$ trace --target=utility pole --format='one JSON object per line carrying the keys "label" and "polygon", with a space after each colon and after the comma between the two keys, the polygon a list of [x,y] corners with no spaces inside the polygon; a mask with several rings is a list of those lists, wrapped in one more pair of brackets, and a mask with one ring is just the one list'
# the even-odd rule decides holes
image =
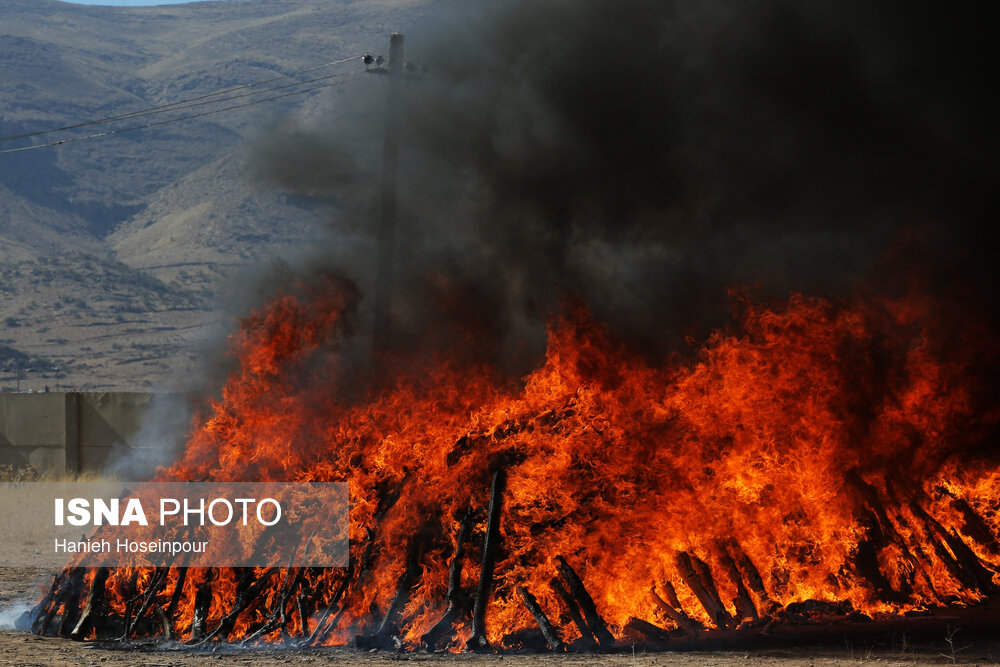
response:
{"label": "utility pole", "polygon": [[374,351],[377,356],[386,349],[391,339],[392,321],[391,315],[393,286],[395,245],[396,191],[400,111],[399,106],[400,82],[404,61],[404,35],[395,32],[390,35],[388,63],[388,86],[385,116],[385,124],[381,202],[381,212],[377,236],[377,269],[374,305],[374,330],[373,335]]}

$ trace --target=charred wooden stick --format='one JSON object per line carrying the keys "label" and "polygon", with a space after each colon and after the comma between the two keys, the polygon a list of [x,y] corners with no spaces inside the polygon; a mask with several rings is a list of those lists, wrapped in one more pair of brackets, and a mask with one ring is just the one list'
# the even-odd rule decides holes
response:
{"label": "charred wooden stick", "polygon": [[556,556],[557,568],[567,585],[569,591],[577,601],[589,630],[601,647],[608,648],[614,645],[615,639],[608,629],[606,623],[600,615],[592,598],[578,575],[562,555]]}
{"label": "charred wooden stick", "polygon": [[678,572],[685,583],[693,592],[715,625],[722,630],[729,627],[731,618],[727,611],[722,607],[717,592],[713,595],[706,586],[701,574],[696,568],[691,556],[686,552],[678,552],[676,559]]}
{"label": "charred wooden stick", "polygon": [[[863,480],[857,468],[853,468],[845,474],[845,481],[859,491],[865,503],[875,515],[878,521],[881,532],[887,536],[890,541],[896,542],[905,550],[905,544],[889,517],[884,504],[877,488]],[[886,481],[886,491],[891,502],[893,495],[891,485]]]}
{"label": "charred wooden stick", "polygon": [[857,573],[871,584],[877,597],[883,602],[896,603],[901,603],[907,600],[912,592],[911,584],[905,581],[901,582],[905,590],[896,590],[892,584],[881,570],[879,560],[879,551],[889,543],[883,533],[876,514],[872,510],[864,509],[858,513],[858,524],[864,528],[864,538],[859,541],[853,552],[853,560]]}
{"label": "charred wooden stick", "polygon": [[982,517],[971,507],[967,501],[961,498],[955,497],[952,501],[952,506],[963,515],[964,524],[961,529],[963,533],[992,554],[1000,554],[1000,543]]}
{"label": "charred wooden stick", "polygon": [[[888,516],[883,508],[879,517],[886,515],[886,521],[890,528],[883,531],[901,551],[909,567],[897,568],[897,572],[908,572],[904,592],[908,600],[913,594],[913,584],[917,575],[921,577],[926,585],[937,594],[934,583],[936,577],[927,570],[927,557],[920,544],[912,544],[902,536]],[[905,528],[912,535],[914,529],[900,510],[903,503],[897,500],[896,521]],[[897,498],[891,479],[885,479],[886,493],[892,498]],[[936,550],[941,548],[934,536],[929,534],[929,540]],[[933,532],[924,520],[924,528]],[[917,513],[916,519],[921,520],[921,511]],[[877,499],[877,493],[872,486],[873,492]],[[910,499],[915,503],[915,499]]]}
{"label": "charred wooden stick", "polygon": [[362,649],[379,649],[392,648],[394,639],[398,632],[398,625],[402,610],[409,598],[409,591],[414,575],[408,566],[397,583],[397,590],[378,626],[374,633],[366,635],[360,634],[355,636],[355,648]]}
{"label": "charred wooden stick", "polygon": [[290,602],[292,594],[301,586],[307,568],[303,567],[299,567],[290,585],[285,590],[280,599],[277,608],[280,612],[280,617],[281,627],[284,627],[288,620],[286,617],[288,603]]}
{"label": "charred wooden stick", "polygon": [[691,553],[691,561],[705,588],[712,597],[719,609],[721,609],[725,619],[726,627],[733,627],[736,625],[735,621],[729,613],[719,593],[710,567],[707,563]]}
{"label": "charred wooden stick", "polygon": [[525,605],[536,621],[551,650],[557,653],[563,652],[565,647],[557,630],[551,623],[538,603],[536,598],[523,586],[518,586],[517,591]]}
{"label": "charred wooden stick", "polygon": [[637,636],[641,641],[662,644],[670,641],[669,633],[664,629],[649,622],[635,617],[630,617],[623,629],[623,633],[627,636]]}
{"label": "charred wooden stick", "polygon": [[[337,625],[349,606],[346,602],[341,605],[341,599],[345,596],[353,581],[356,585],[362,578],[374,557],[375,551],[375,541],[376,531],[372,528],[367,529],[368,541],[359,566],[356,570],[353,561],[349,563],[348,567],[340,581],[338,587],[312,633],[303,644],[307,646],[314,646],[322,643],[326,637]],[[338,605],[340,605],[335,617],[327,624],[328,619],[334,609],[338,609]],[[361,572],[355,581],[354,572]]]}
{"label": "charred wooden stick", "polygon": [[[912,565],[915,574],[920,576],[924,583],[931,592],[933,596],[937,597],[941,595],[937,590],[935,583],[937,578],[932,572],[928,571],[928,566],[932,564],[932,560],[924,548],[924,544],[931,544],[935,550],[942,548],[928,531],[927,525],[919,526],[922,522],[919,516],[915,516],[912,511],[904,512],[903,509],[908,509],[901,504],[896,509],[895,520],[911,537],[904,541],[912,551],[913,556]],[[925,534],[920,534],[922,529]],[[912,580],[916,577],[911,575]]]}
{"label": "charred wooden stick", "polygon": [[[854,554],[855,565],[858,573],[873,585],[877,596],[884,602],[897,603],[906,602],[912,596],[915,573],[920,569],[919,562],[910,552],[906,542],[890,518],[878,489],[864,481],[857,469],[852,469],[846,474],[845,481],[859,491],[866,508],[858,512],[857,520],[865,528],[866,536],[859,542]],[[898,590],[882,572],[879,563],[879,552],[891,543],[902,553],[902,557],[910,567],[899,569],[907,574],[905,578],[898,580]],[[886,479],[884,491],[891,501],[895,496],[891,483]]]}
{"label": "charred wooden stick", "polygon": [[[290,599],[291,595],[301,582],[306,568],[301,567],[294,570],[290,569],[286,572],[286,577],[277,601],[273,609],[263,624],[240,642],[245,645],[252,642],[258,638],[267,635],[276,630],[283,629],[287,621],[286,608]],[[292,571],[296,572],[295,577],[290,576]]]}
{"label": "charred wooden stick", "polygon": [[178,572],[173,592],[167,608],[165,612],[168,618],[173,618],[180,600],[186,580],[189,567],[179,567]]}
{"label": "charred wooden stick", "polygon": [[479,516],[479,512],[471,508],[460,515],[460,526],[456,537],[455,550],[449,567],[448,586],[446,597],[447,607],[443,616],[430,630],[421,637],[421,644],[427,651],[436,651],[442,637],[446,635],[450,636],[457,618],[468,611],[469,597],[463,590],[461,586],[462,565],[465,553],[465,544]]}
{"label": "charred wooden stick", "polygon": [[66,574],[64,570],[54,577],[49,590],[43,598],[32,608],[22,613],[15,623],[15,629],[35,633],[41,622],[44,615],[55,599],[58,591]]}
{"label": "charred wooden stick", "polygon": [[663,580],[662,585],[667,604],[668,603],[681,614],[692,622],[698,624],[700,629],[705,628],[700,623],[686,614],[682,605],[677,597],[676,590],[671,581],[667,580]]}
{"label": "charred wooden stick", "polygon": [[205,622],[210,611],[213,595],[211,579],[200,584],[195,594],[192,621],[190,643],[196,643],[204,637],[205,633]]}
{"label": "charred wooden stick", "polygon": [[944,540],[954,557],[950,556],[945,549],[940,548],[940,543],[931,536],[931,540],[934,544],[936,550],[941,559],[956,578],[969,588],[974,588],[985,594],[990,594],[996,591],[996,587],[992,581],[992,574],[985,568],[980,560],[958,535],[946,529],[914,500],[909,504],[913,513],[921,519],[927,527],[929,533],[936,533]]}
{"label": "charred wooden stick", "polygon": [[305,595],[300,592],[297,596],[296,605],[300,620],[299,635],[300,638],[306,638],[309,634],[308,619],[310,615],[307,610],[307,600]]}
{"label": "charred wooden stick", "polygon": [[979,558],[958,534],[953,531],[948,531],[941,525],[942,537],[955,556],[958,563],[971,574],[979,591],[986,595],[991,595],[997,592],[997,587],[993,582],[993,577],[991,571],[987,569]]}
{"label": "charred wooden stick", "polygon": [[255,602],[259,602],[259,594],[270,582],[271,577],[279,570],[273,567],[268,569],[258,578],[254,580],[254,568],[241,568],[234,602],[230,610],[221,620],[218,626],[199,643],[205,643],[217,637],[227,639],[232,631],[239,615]]}
{"label": "charred wooden stick", "polygon": [[771,614],[780,606],[770,599],[769,595],[764,585],[763,579],[759,571],[755,565],[739,544],[734,543],[731,545],[737,555],[735,559],[738,565],[745,577],[750,589],[757,598],[761,608],[759,610],[766,614]]}
{"label": "charred wooden stick", "polygon": [[[355,571],[353,562],[349,563],[348,567],[336,591],[313,632],[304,644],[310,646],[320,644],[332,630],[336,627],[348,607],[347,602],[340,606],[335,617],[327,625],[326,622],[333,610],[337,608],[352,582],[356,584],[362,580],[375,556],[376,548],[376,538],[377,532],[373,527],[367,530],[368,541],[359,566]],[[357,581],[353,577],[354,572],[358,572]]]}
{"label": "charred wooden stick", "polygon": [[166,575],[169,568],[161,567],[156,569],[150,583],[142,597],[142,600],[134,616],[130,621],[127,618],[125,629],[121,639],[124,640],[130,637],[149,608],[153,598],[166,583]]}
{"label": "charred wooden stick", "polygon": [[360,649],[381,648],[392,648],[394,638],[398,635],[400,622],[403,609],[409,601],[410,591],[419,576],[419,559],[408,559],[407,567],[398,580],[396,592],[375,632],[369,635],[357,635],[355,639],[355,646]]}
{"label": "charred wooden stick", "polygon": [[170,641],[172,638],[172,625],[170,619],[159,605],[153,605],[153,611],[155,615],[160,622],[164,641]]}
{"label": "charred wooden stick", "polygon": [[325,625],[332,612],[337,608],[352,579],[353,566],[349,565],[340,581],[337,589],[332,597],[330,602],[317,622],[316,626],[313,631],[306,639],[303,645],[308,646],[313,646],[321,643],[336,624],[346,608],[346,605],[340,608],[340,610],[332,623],[328,626]]}
{"label": "charred wooden stick", "polygon": [[722,565],[737,588],[737,594],[733,601],[733,603],[740,620],[756,620],[760,617],[744,582],[741,574],[734,560],[728,552],[724,552],[720,559]]}
{"label": "charred wooden stick", "polygon": [[[281,585],[275,606],[263,624],[242,641],[245,645],[260,636],[268,634],[284,626],[287,621],[286,608],[292,594],[302,581],[306,567],[292,568],[299,542],[297,541],[291,551],[285,573],[285,577]],[[303,554],[304,559],[307,555],[314,533],[307,538]]]}
{"label": "charred wooden stick", "polygon": [[86,571],[82,568],[73,568],[79,571],[70,577],[69,585],[63,597],[62,603],[63,609],[63,615],[58,632],[59,635],[65,637],[70,636],[75,628],[80,617],[81,610],[80,599],[82,594]]}
{"label": "charred wooden stick", "polygon": [[966,587],[973,589],[976,585],[975,577],[965,570],[961,565],[944,546],[935,535],[936,531],[929,516],[916,501],[911,501],[910,509],[924,525],[927,539],[931,544],[935,552],[951,574]]}
{"label": "charred wooden stick", "polygon": [[[370,602],[368,612],[368,618],[369,620],[368,627],[379,628],[386,617],[381,612],[377,599],[373,598]],[[390,600],[389,608],[391,608],[393,600]],[[394,600],[398,592],[398,582],[397,584],[397,592],[394,596]]]}
{"label": "charred wooden stick", "polygon": [[[127,584],[124,589],[123,593],[126,599],[125,611],[123,619],[123,634],[127,629],[131,622],[132,614],[136,605],[142,597],[141,593],[137,593],[137,585],[140,568],[133,568],[132,572]],[[119,642],[124,638],[124,634],[118,637]]]}
{"label": "charred wooden stick", "polygon": [[[244,609],[251,596],[248,594],[251,588],[256,588],[254,579],[253,568],[238,568],[238,577],[234,602],[229,611],[221,620],[218,626],[204,638],[203,642],[209,641],[215,637],[220,635],[224,640],[231,631],[238,616]],[[270,579],[267,577],[259,579],[256,583]]]}
{"label": "charred wooden stick", "polygon": [[[916,573],[922,579],[925,586],[931,591],[932,597],[941,597],[941,593],[939,593],[935,584],[935,578],[928,571],[924,563],[930,564],[931,560],[920,543],[912,545],[911,544],[914,556],[917,560]],[[906,518],[900,514],[897,514],[897,521],[903,526],[911,530],[913,535],[921,535],[917,528],[910,528]],[[916,539],[923,540],[923,536]]]}
{"label": "charred wooden stick", "polygon": [[42,608],[43,612],[36,620],[32,627],[32,632],[39,635],[44,635],[57,612],[74,590],[79,594],[79,588],[82,584],[86,568],[76,567],[70,568],[68,572],[63,572],[54,582],[48,598],[47,605]]}
{"label": "charred wooden stick", "polygon": [[396,592],[378,626],[377,630],[372,635],[357,635],[355,645],[359,648],[398,648],[402,645],[398,637],[401,623],[403,610],[409,602],[411,591],[418,581],[422,571],[421,564],[425,548],[432,542],[434,535],[433,522],[428,522],[412,537],[406,561],[406,567],[398,582]]}
{"label": "charred wooden stick", "polygon": [[580,609],[577,601],[558,577],[554,577],[550,582],[550,587],[563,602],[568,611],[571,620],[581,634],[581,641],[585,650],[588,650],[597,646],[597,642],[591,630],[585,620]]}
{"label": "charred wooden stick", "polygon": [[[166,616],[170,619],[174,618],[178,604],[182,595],[189,568],[188,565],[192,556],[190,552],[183,556],[180,566],[176,568],[177,574],[173,591],[167,607],[165,611]],[[193,532],[190,528],[185,535],[189,537]]]}
{"label": "charred wooden stick", "polygon": [[84,639],[96,624],[106,619],[108,612],[108,607],[106,599],[106,583],[111,570],[106,567],[100,567],[95,573],[88,596],[87,601],[75,626],[68,635],[75,639]]}
{"label": "charred wooden stick", "polygon": [[367,543],[359,565],[356,569],[351,561],[330,603],[324,611],[313,632],[303,644],[307,646],[314,646],[323,642],[328,635],[337,625],[349,606],[347,603],[340,606],[332,621],[326,623],[331,614],[354,582],[356,588],[363,585],[365,576],[376,557],[378,529],[385,517],[400,497],[407,478],[405,476],[402,481],[398,482],[390,493],[381,495],[373,520],[373,526],[367,528]]}
{"label": "charred wooden stick", "polygon": [[650,590],[652,600],[676,626],[690,636],[697,634],[700,630],[705,629],[703,625],[686,614],[677,599],[675,591],[671,583],[668,581],[663,584],[668,600],[664,601],[658,594],[654,586]]}
{"label": "charred wooden stick", "polygon": [[[285,642],[291,643],[292,637],[287,628],[288,622],[291,620],[287,611],[288,603],[287,598],[284,604],[279,607],[280,611],[278,623],[279,623],[279,629]],[[300,569],[304,571],[304,567]]]}
{"label": "charred wooden stick", "polygon": [[480,576],[473,613],[472,635],[466,643],[466,649],[474,651],[489,650],[490,646],[486,637],[485,624],[486,607],[493,587],[493,576],[500,538],[500,523],[506,479],[506,472],[501,468],[494,473],[491,487],[486,534],[484,538],[483,553]]}

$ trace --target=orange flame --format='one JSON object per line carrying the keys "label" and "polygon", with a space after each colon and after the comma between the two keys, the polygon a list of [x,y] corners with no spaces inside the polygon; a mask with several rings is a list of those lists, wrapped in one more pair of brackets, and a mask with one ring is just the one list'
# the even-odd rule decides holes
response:
{"label": "orange flame", "polygon": [[[392,383],[360,402],[346,386],[341,326],[355,295],[344,285],[322,284],[282,296],[247,319],[232,342],[236,366],[221,395],[196,422],[183,458],[159,476],[165,480],[347,481],[351,484],[351,558],[356,567],[374,540],[368,572],[336,605],[343,618],[323,641],[349,644],[357,633],[372,630],[372,609],[386,613],[413,552],[420,566],[400,616],[403,642],[412,648],[445,612],[449,561],[463,511],[485,506],[492,471],[504,466],[509,476],[501,525],[502,545],[488,617],[488,638],[495,646],[517,641],[504,638],[535,623],[515,591],[523,585],[536,595],[543,610],[574,638],[566,608],[549,586],[559,554],[573,564],[615,635],[633,616],[674,628],[649,593],[670,583],[684,612],[708,625],[716,624],[685,580],[678,554],[688,554],[706,565],[729,615],[741,619],[734,600],[746,585],[759,611],[806,600],[843,601],[868,614],[891,613],[942,604],[972,604],[983,597],[954,564],[964,543],[991,578],[1000,564],[999,466],[962,454],[996,423],[996,412],[982,409],[975,344],[945,347],[935,306],[919,300],[846,304],[798,295],[775,307],[742,300],[738,327],[711,335],[694,360],[654,365],[616,344],[608,330],[580,310],[551,323],[545,362],[513,389],[488,368],[461,367],[445,359],[414,372],[401,363]],[[232,570],[191,570],[182,587],[176,632],[190,632],[196,589],[214,577],[208,627],[216,626],[235,600],[237,579]],[[301,586],[313,599],[305,620],[289,602],[290,625],[312,631],[347,572],[308,571]],[[260,601],[239,618],[230,638],[246,637],[279,599],[284,571],[266,585]],[[463,564],[461,581],[466,592],[475,590],[485,520],[481,514]],[[109,579],[112,603],[120,612],[141,584],[129,583],[134,573],[119,569]],[[463,616],[450,645],[457,649],[471,631]],[[175,570],[157,598],[167,603],[177,582]],[[379,502],[395,492],[399,499],[379,518]]]}

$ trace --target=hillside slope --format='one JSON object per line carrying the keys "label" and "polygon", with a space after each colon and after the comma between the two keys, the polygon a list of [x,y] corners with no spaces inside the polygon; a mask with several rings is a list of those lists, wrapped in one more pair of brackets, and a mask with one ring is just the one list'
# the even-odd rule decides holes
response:
{"label": "hillside slope", "polygon": [[[239,97],[259,90],[241,87],[228,102],[0,142],[0,151],[68,139],[68,144],[0,155],[0,343],[33,358],[50,360],[62,378],[28,372],[20,387],[96,389],[182,388],[199,364],[198,343],[217,335],[231,277],[272,257],[294,252],[324,232],[337,204],[295,196],[248,179],[247,145],[281,117],[311,118],[351,92],[352,77],[345,77],[333,87],[191,119],[85,141],[73,139],[259,100],[265,95]],[[263,81],[366,52],[381,53],[391,30],[409,30],[435,11],[431,3],[418,0],[358,0],[332,3],[321,0],[251,0],[134,8],[74,5],[53,0],[5,0],[0,6],[0,71],[3,77],[0,137],[28,134],[165,105]],[[313,77],[352,71],[363,77],[363,65],[356,60],[316,72]],[[16,374],[10,360],[0,368],[0,390],[11,390]],[[277,86],[310,78],[306,75],[268,84]]]}

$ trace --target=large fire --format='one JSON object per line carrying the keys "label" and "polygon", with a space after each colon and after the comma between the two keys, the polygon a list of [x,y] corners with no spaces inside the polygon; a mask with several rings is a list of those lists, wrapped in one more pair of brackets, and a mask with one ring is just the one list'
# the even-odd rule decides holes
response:
{"label": "large fire", "polygon": [[[696,352],[658,365],[616,343],[611,330],[574,308],[551,322],[544,364],[514,385],[489,367],[473,368],[442,358],[433,364],[408,364],[404,353],[384,362],[386,380],[362,397],[348,385],[346,354],[340,347],[353,295],[344,285],[327,283],[290,290],[246,319],[232,342],[233,370],[220,395],[196,421],[183,458],[159,476],[163,480],[349,481],[351,568],[265,573],[220,569],[168,570],[147,608],[170,609],[175,637],[203,636],[221,625],[252,574],[255,596],[217,637],[277,641],[292,634],[314,644],[354,644],[358,635],[373,635],[386,618],[402,646],[460,650],[472,634],[471,601],[479,579],[491,479],[498,469],[506,475],[498,554],[485,631],[493,647],[516,647],[537,622],[523,600],[522,586],[570,642],[581,635],[554,578],[564,563],[577,572],[612,634],[619,638],[632,617],[666,628],[735,627],[808,600],[870,616],[980,601],[991,590],[1000,559],[1000,466],[976,450],[998,417],[986,400],[980,370],[985,343],[971,330],[945,335],[938,306],[922,299],[842,301],[795,295],[782,304],[763,304],[735,294],[736,324],[709,337]],[[108,572],[108,601],[119,616],[157,575],[153,570]],[[213,596],[196,621],[199,590]],[[451,604],[455,614],[431,634]],[[450,568],[460,587],[449,594]]]}

